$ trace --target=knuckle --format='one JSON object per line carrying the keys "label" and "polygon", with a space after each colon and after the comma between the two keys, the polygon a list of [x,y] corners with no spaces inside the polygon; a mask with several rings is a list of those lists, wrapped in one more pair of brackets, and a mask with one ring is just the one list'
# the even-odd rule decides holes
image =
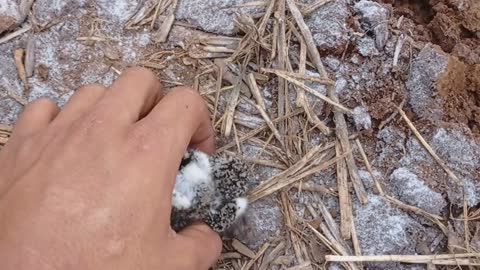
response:
{"label": "knuckle", "polygon": [[85,116],[80,118],[73,123],[72,124],[69,129],[69,137],[75,138],[79,140],[89,140],[93,138],[97,140],[103,136],[102,134],[108,135],[112,135],[112,132],[106,132],[106,122],[103,118],[99,117],[96,113],[93,112]]}

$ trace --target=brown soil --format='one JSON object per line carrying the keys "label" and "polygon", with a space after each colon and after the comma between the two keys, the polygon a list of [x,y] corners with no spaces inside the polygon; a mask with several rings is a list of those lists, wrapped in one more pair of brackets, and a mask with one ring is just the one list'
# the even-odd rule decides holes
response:
{"label": "brown soil", "polygon": [[476,59],[474,63],[479,63],[480,51],[478,44],[475,38],[478,38],[480,27],[480,2],[475,0],[403,0],[393,1],[383,0],[392,4],[396,14],[401,15],[413,20],[417,25],[414,34],[420,38],[415,40],[423,40],[422,36],[425,37],[425,28],[429,30],[430,41],[441,46],[443,50],[449,53],[453,52],[463,60],[469,61],[472,57]]}
{"label": "brown soil", "polygon": [[403,0],[393,1],[395,0],[387,1],[389,0],[383,2],[389,2],[393,4],[395,10],[398,15],[402,15],[406,17],[414,19],[417,24],[427,24],[433,18],[434,14],[427,0]]}
{"label": "brown soil", "polygon": [[462,62],[455,57],[451,57],[446,71],[439,80],[436,86],[441,97],[443,97],[444,103],[444,120],[447,122],[453,122],[468,125],[472,132],[480,135],[480,118],[479,114],[480,110],[480,98],[479,94],[480,84],[480,65],[468,65]]}
{"label": "brown soil", "polygon": [[451,52],[455,46],[465,38],[472,37],[474,36],[476,32],[480,30],[480,7],[479,3],[474,3],[472,1],[465,5],[470,7],[461,10],[457,9],[461,4],[456,1],[447,1],[447,3],[439,2],[432,7],[436,14],[433,19],[429,24],[429,26],[433,34],[434,40],[447,52]]}
{"label": "brown soil", "polygon": [[[440,95],[444,101],[444,121],[448,123],[460,123],[469,127],[474,134],[480,135],[480,81],[480,46],[479,42],[480,32],[480,1],[472,0],[404,0],[394,1],[384,0],[383,2],[391,3],[396,14],[403,15],[406,19],[404,23],[409,32],[413,33],[414,40],[433,43],[439,45],[441,49],[452,56],[446,71],[436,85]],[[391,110],[388,103],[393,99],[383,92],[391,92],[396,89],[389,86],[388,77],[380,88],[372,93],[369,105],[376,110],[370,113],[374,119],[382,120]],[[401,96],[403,91],[393,91]]]}

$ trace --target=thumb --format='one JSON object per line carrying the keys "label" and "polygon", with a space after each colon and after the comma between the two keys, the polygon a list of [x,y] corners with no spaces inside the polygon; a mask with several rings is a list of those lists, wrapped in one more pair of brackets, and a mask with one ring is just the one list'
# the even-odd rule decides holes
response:
{"label": "thumb", "polygon": [[180,231],[177,235],[176,244],[179,249],[183,251],[188,265],[192,265],[190,269],[206,270],[213,266],[217,262],[222,250],[222,242],[220,236],[207,225],[204,223],[195,223]]}

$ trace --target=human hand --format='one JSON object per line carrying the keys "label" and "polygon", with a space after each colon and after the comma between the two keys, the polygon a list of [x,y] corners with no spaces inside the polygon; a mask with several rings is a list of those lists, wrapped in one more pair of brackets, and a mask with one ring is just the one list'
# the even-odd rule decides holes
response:
{"label": "human hand", "polygon": [[208,153],[215,152],[213,134],[207,109],[200,96],[192,90],[184,87],[174,89],[166,95],[162,96],[160,84],[152,73],[142,68],[133,68],[124,72],[109,90],[97,84],[79,88],[61,111],[52,101],[45,99],[38,100],[26,106],[15,126],[10,140],[0,153],[0,261],[3,269],[206,269],[215,263],[221,251],[221,239],[206,224],[195,224],[178,233],[170,229],[171,195],[181,159],[189,145]]}

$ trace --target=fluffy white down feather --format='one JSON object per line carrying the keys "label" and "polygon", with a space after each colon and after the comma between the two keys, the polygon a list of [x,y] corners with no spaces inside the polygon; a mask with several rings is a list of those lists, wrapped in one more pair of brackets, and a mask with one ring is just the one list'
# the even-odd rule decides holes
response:
{"label": "fluffy white down feather", "polygon": [[236,213],[236,218],[237,218],[244,214],[246,211],[248,207],[248,199],[246,198],[236,198],[235,200],[237,208]]}
{"label": "fluffy white down feather", "polygon": [[197,162],[191,162],[184,167],[182,169],[177,175],[172,198],[172,206],[178,209],[187,209],[191,207],[194,198],[198,191],[198,186],[210,186],[213,190],[212,168],[208,156],[205,154],[198,151],[194,153]]}

